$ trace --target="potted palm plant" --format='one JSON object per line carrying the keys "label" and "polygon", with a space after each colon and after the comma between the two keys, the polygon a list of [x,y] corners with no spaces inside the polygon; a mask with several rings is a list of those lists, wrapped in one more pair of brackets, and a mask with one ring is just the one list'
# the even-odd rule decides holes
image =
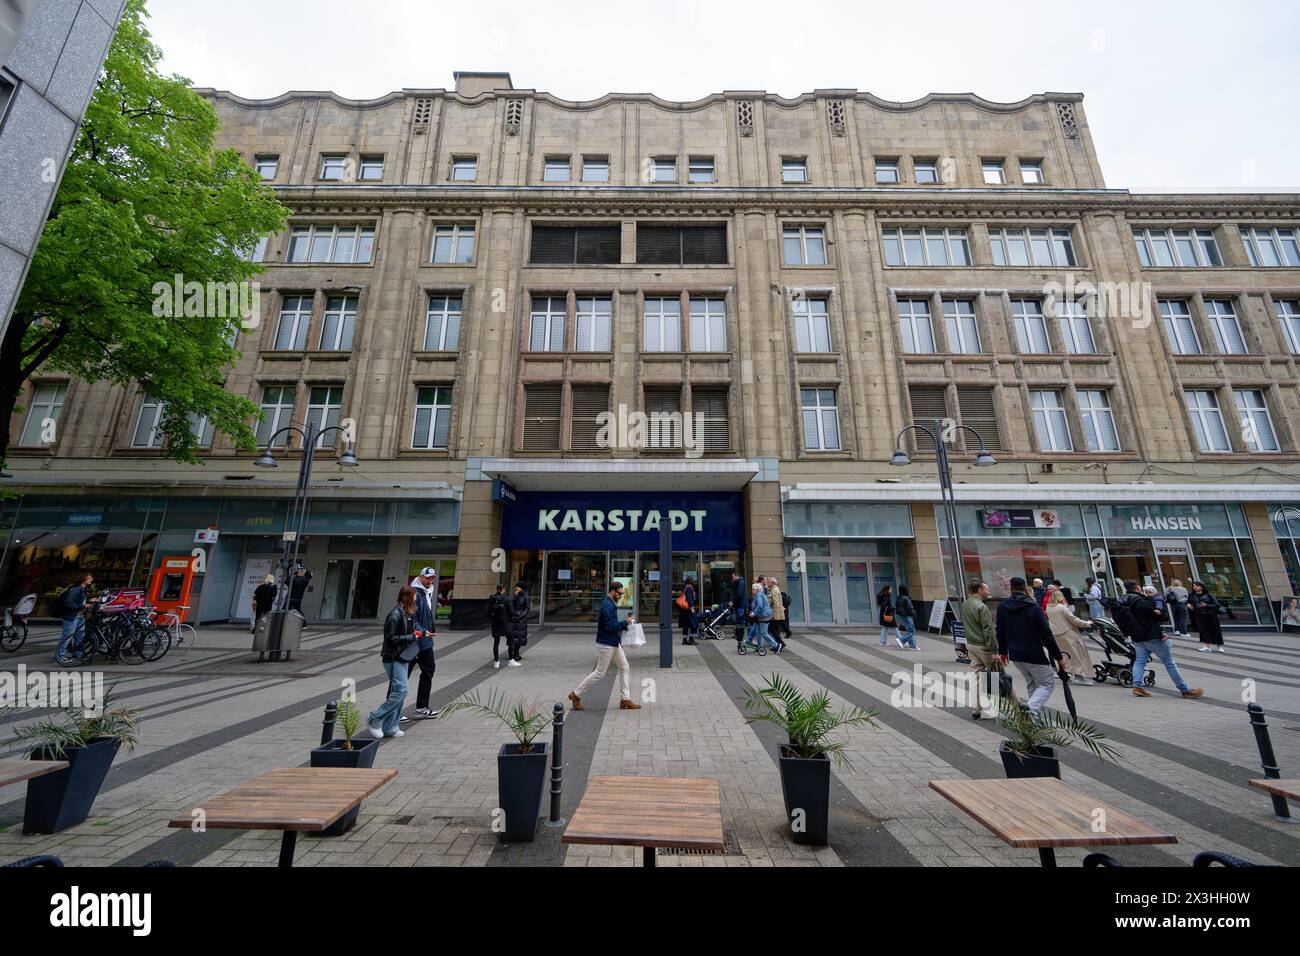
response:
{"label": "potted palm plant", "polygon": [[17,729],[12,738],[13,743],[29,749],[28,758],[36,760],[65,760],[71,765],[66,769],[28,781],[23,828],[24,833],[51,834],[85,822],[120,747],[134,748],[139,717],[138,709],[111,706],[112,687],[102,697],[95,713],[89,713],[82,707],[68,707]]}
{"label": "potted palm plant", "polygon": [[450,703],[443,711],[444,718],[462,710],[500,721],[508,728],[515,738],[515,742],[502,745],[497,757],[499,808],[505,816],[497,837],[503,842],[525,842],[534,840],[546,774],[548,750],[546,742],[538,742],[537,737],[554,721],[554,713],[541,710],[537,704],[518,700],[511,702],[500,692],[493,689],[483,701],[476,690]]}
{"label": "potted palm plant", "polygon": [[784,800],[793,842],[808,845],[825,846],[828,839],[830,772],[831,764],[851,766],[844,754],[844,741],[830,738],[839,729],[861,725],[876,726],[876,712],[856,707],[833,711],[828,693],[823,689],[806,698],[791,682],[774,673],[760,689],[746,688],[744,702],[747,723],[761,721],[774,724],[786,733],[789,742],[780,746],[779,765]]}
{"label": "potted palm plant", "polygon": [[[372,768],[380,741],[376,739],[358,741],[354,739],[361,725],[362,714],[353,697],[345,697],[338,701],[336,712],[336,725],[343,735],[341,739],[333,739],[310,751],[310,767]],[[335,836],[343,834],[355,824],[361,808],[357,806],[320,834],[324,836]]]}
{"label": "potted palm plant", "polygon": [[1013,698],[1002,697],[999,706],[999,724],[1007,729],[1011,736],[1000,744],[999,753],[1008,779],[1036,777],[1060,777],[1060,762],[1054,748],[1067,746],[1076,741],[1096,756],[1118,761],[1119,752],[1104,742],[1106,735],[1093,726],[1067,714],[1045,709],[1036,715]]}

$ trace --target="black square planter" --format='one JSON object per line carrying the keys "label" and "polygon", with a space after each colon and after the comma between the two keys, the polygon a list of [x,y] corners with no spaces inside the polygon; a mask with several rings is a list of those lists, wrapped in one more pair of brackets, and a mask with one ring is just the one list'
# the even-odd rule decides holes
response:
{"label": "black square planter", "polygon": [[[794,843],[802,845],[826,846],[828,839],[829,793],[831,760],[824,755],[812,758],[795,757],[792,747],[783,744],[780,748],[779,768],[787,817],[791,827],[791,838]],[[800,829],[795,829],[796,811],[801,811]]]}
{"label": "black square planter", "polygon": [[1054,749],[1050,747],[1037,748],[1034,753],[1023,758],[1007,750],[1005,744],[998,749],[1007,779],[1021,779],[1041,777],[1053,777],[1060,780],[1060,761],[1055,756]]}
{"label": "black square planter", "polygon": [[82,823],[86,820],[121,744],[119,739],[103,737],[92,741],[84,747],[67,748],[62,758],[39,747],[31,753],[32,759],[65,759],[71,764],[68,769],[29,780],[24,813],[23,832],[30,834],[52,834]]}
{"label": "black square planter", "polygon": [[[363,741],[353,740],[353,750],[343,749],[344,740],[336,739],[326,744],[312,750],[310,756],[310,767],[345,768],[357,768],[368,769],[372,767],[379,748],[380,740],[372,739]],[[360,804],[325,830],[319,832],[319,836],[340,836],[355,824],[359,814]]]}
{"label": "black square planter", "polygon": [[518,743],[503,745],[498,755],[498,780],[499,808],[504,814],[504,829],[498,832],[500,842],[529,842],[534,840],[549,762],[547,744],[534,742],[528,753],[520,753]]}

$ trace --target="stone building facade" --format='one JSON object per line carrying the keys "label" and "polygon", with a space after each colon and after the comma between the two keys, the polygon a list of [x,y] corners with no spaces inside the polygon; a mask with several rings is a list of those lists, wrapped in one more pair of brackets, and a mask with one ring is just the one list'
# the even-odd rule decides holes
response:
{"label": "stone building facade", "polygon": [[[264,243],[260,322],[243,335],[228,387],[262,405],[270,420],[351,421],[361,467],[345,472],[323,460],[315,472],[307,563],[317,572],[308,614],[376,617],[412,567],[434,563],[444,578],[445,612],[472,625],[496,583],[524,579],[546,621],[585,621],[609,579],[627,579],[633,608],[650,611],[661,581],[650,515],[674,525],[673,587],[693,578],[706,605],[727,599],[733,572],[781,577],[799,623],[870,625],[881,586],[907,586],[922,605],[957,594],[960,578],[987,578],[998,597],[1013,574],[1059,578],[1078,593],[1085,578],[1204,581],[1233,607],[1235,624],[1274,626],[1282,600],[1300,590],[1296,469],[1300,440],[1300,197],[1293,195],[1139,195],[1105,186],[1080,95],[1050,93],[1007,104],[954,94],[895,104],[855,90],[821,90],[791,99],[756,91],[732,91],[685,103],[620,93],[581,103],[513,87],[507,74],[457,73],[455,91],[407,89],[369,102],[307,92],[254,101],[206,89],[223,123],[220,142],[254,163],[294,212],[289,231]],[[63,383],[58,444],[15,448],[10,468],[36,519],[7,506],[6,582],[35,561],[42,521],[58,547],[80,535],[138,533],[134,580],[201,526],[222,531],[207,560],[203,618],[239,615],[242,585],[272,559],[292,481],[262,478],[250,455],[215,435],[202,469],[175,465],[149,444],[148,397],[105,384]],[[929,437],[914,429],[900,439],[908,465],[890,466],[902,430],[913,423],[939,429],[951,452],[962,561],[957,568]],[[105,524],[71,527],[81,497],[107,503]],[[120,531],[110,511],[127,496],[138,504]],[[637,413],[656,413],[648,436],[607,421],[635,426]],[[975,467],[981,441],[997,463]]]}

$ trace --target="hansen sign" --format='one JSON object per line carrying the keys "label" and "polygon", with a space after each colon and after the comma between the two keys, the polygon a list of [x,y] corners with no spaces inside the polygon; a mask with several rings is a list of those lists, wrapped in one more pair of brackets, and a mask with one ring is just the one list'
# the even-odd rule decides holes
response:
{"label": "hansen sign", "polygon": [[1169,516],[1159,516],[1134,514],[1130,516],[1130,530],[1139,531],[1202,531],[1201,519],[1196,516],[1181,515]]}
{"label": "hansen sign", "polygon": [[657,550],[661,528],[667,526],[673,532],[673,550],[740,551],[744,547],[742,499],[740,493],[628,493],[606,492],[568,493],[518,492],[514,506],[502,510],[502,547],[541,550]]}

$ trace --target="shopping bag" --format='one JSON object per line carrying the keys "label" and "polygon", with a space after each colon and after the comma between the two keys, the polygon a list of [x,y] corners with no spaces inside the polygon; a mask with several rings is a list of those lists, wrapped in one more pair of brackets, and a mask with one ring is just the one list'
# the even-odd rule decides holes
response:
{"label": "shopping bag", "polygon": [[629,626],[622,639],[622,645],[626,647],[638,647],[647,644],[642,625],[639,623],[634,623]]}

